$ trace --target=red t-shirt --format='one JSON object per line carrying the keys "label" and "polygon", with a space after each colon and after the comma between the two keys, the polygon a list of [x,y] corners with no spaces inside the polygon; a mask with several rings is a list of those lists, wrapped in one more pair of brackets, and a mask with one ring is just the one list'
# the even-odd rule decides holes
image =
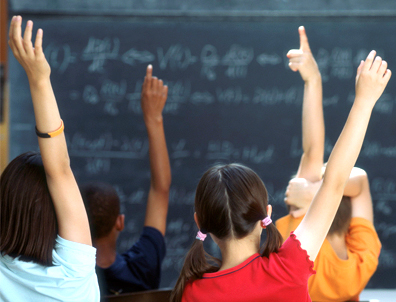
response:
{"label": "red t-shirt", "polygon": [[269,301],[280,302],[285,301],[289,302],[296,301],[300,302],[311,301],[308,292],[308,278],[316,272],[313,269],[313,262],[309,260],[307,253],[300,247],[300,243],[296,238],[293,233],[284,243],[277,253],[271,253],[269,258],[261,257],[258,253],[253,255],[241,264],[232,268],[212,273],[203,274],[203,278],[187,283],[182,298],[182,302],[205,302],[203,301],[228,302],[248,301],[250,302],[261,301],[271,302]]}

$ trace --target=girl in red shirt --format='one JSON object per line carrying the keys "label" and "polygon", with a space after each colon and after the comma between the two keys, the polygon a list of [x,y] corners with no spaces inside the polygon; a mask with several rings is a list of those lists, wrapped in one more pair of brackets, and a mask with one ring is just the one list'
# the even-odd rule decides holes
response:
{"label": "girl in red shirt", "polygon": [[[267,202],[267,193],[263,183],[256,173],[244,166],[235,164],[216,166],[208,170],[202,177],[196,190],[194,218],[199,229],[197,237],[186,257],[180,276],[172,293],[171,301],[201,301],[250,301],[311,301],[308,292],[307,283],[309,276],[313,274],[313,263],[324,240],[337,210],[347,181],[360,151],[373,107],[385,88],[392,74],[385,63],[373,50],[358,68],[356,79],[356,97],[345,126],[330,156],[320,189],[315,196],[305,217],[291,236],[282,244],[281,236],[271,221],[272,208]],[[220,248],[222,257],[221,261],[210,256],[204,250],[203,241],[208,233]],[[260,236],[263,228],[267,229],[267,238],[260,254]]]}

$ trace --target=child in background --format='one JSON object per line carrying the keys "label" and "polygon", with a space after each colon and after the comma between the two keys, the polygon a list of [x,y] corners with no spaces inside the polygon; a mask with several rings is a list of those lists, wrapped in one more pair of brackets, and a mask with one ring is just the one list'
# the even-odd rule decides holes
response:
{"label": "child in background", "polygon": [[41,154],[30,152],[18,156],[5,169],[1,176],[0,220],[1,224],[0,235],[0,301],[99,301],[99,291],[95,268],[95,259],[96,249],[92,247],[88,220],[82,199],[71,169],[64,133],[64,128],[50,81],[50,67],[45,58],[42,48],[43,31],[38,29],[34,47],[31,41],[33,22],[28,20],[23,38],[21,34],[22,17],[14,16],[11,22],[9,36],[9,44],[14,55],[26,72],[29,82],[36,122],[36,131]]}
{"label": "child in background", "polygon": [[160,283],[161,265],[166,252],[164,239],[168,207],[169,193],[171,181],[171,172],[164,131],[162,113],[167,97],[168,87],[163,85],[163,81],[152,76],[152,66],[149,64],[142,89],[141,104],[149,141],[149,151],[151,174],[151,183],[148,197],[144,227],[140,239],[128,251],[121,255],[116,252],[116,242],[120,232],[124,229],[124,215],[120,214],[120,201],[115,189],[109,184],[94,182],[81,186],[81,191],[88,215],[92,232],[93,245],[97,248],[97,272],[102,295],[117,294],[158,288]]}
{"label": "child in background", "polygon": [[[235,164],[216,166],[208,170],[200,180],[196,192],[194,217],[199,230],[195,241],[187,255],[180,275],[172,294],[171,301],[228,301],[311,301],[308,292],[308,279],[313,273],[313,263],[325,238],[339,205],[346,183],[360,151],[373,107],[389,81],[391,73],[387,68],[387,64],[372,51],[364,62],[362,61],[357,71],[355,100],[344,128],[331,154],[322,183],[304,218],[292,235],[282,244],[281,236],[271,221],[272,208],[267,203],[267,193],[264,185],[256,173],[246,167]],[[208,233],[221,249],[222,261],[210,257],[204,252],[203,241]],[[267,238],[262,253],[259,255],[261,231],[264,227],[267,231]]]}
{"label": "child in background", "polygon": [[[316,274],[309,279],[308,284],[310,296],[315,301],[359,301],[359,295],[377,268],[381,245],[373,225],[373,216],[372,203],[367,174],[361,169],[354,167],[344,191],[341,202],[322,247],[315,261]],[[291,50],[288,54],[290,61],[289,66],[294,71],[299,71],[305,83],[302,123],[302,129],[303,153],[296,178],[291,180],[287,189],[285,201],[290,210],[290,214],[276,221],[276,225],[284,240],[298,227],[309,207],[310,203],[319,187],[324,169],[322,169],[324,152],[324,126],[322,104],[322,86],[319,71],[311,53],[306,35],[303,27],[299,27],[301,50]]]}

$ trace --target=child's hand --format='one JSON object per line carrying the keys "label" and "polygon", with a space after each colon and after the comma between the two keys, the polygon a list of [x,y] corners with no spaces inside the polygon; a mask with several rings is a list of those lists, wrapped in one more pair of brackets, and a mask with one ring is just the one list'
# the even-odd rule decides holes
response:
{"label": "child's hand", "polygon": [[162,111],[165,105],[167,97],[168,91],[168,87],[162,83],[164,82],[155,77],[152,77],[152,67],[150,64],[147,68],[146,76],[142,88],[141,101],[141,105],[145,121],[147,122],[151,120],[158,121],[162,121]]}
{"label": "child's hand", "polygon": [[391,76],[391,71],[387,67],[387,62],[383,60],[380,56],[375,57],[376,53],[374,50],[370,52],[365,61],[361,61],[361,62],[357,70],[356,83],[356,98],[355,102],[365,102],[365,107],[368,101],[370,105],[374,106],[376,102],[379,98],[383,92]]}
{"label": "child's hand", "polygon": [[320,78],[320,73],[316,62],[311,52],[304,26],[300,26],[298,30],[299,30],[300,42],[300,49],[293,49],[288,52],[287,56],[289,59],[289,66],[294,72],[299,71],[303,80],[306,82],[312,79]]}
{"label": "child's hand", "polygon": [[22,16],[14,16],[11,21],[9,35],[9,40],[8,42],[15,57],[25,70],[27,74],[29,81],[39,81],[43,79],[49,79],[51,70],[42,50],[42,43],[43,33],[42,29],[38,29],[34,47],[31,40],[32,36],[33,22],[29,20],[27,23],[23,38],[22,39],[21,32]]}
{"label": "child's hand", "polygon": [[318,190],[322,181],[315,182],[313,183],[303,178],[294,178],[289,181],[284,200],[287,205],[291,206],[290,214],[294,217],[299,217],[305,214],[309,207],[313,198]]}

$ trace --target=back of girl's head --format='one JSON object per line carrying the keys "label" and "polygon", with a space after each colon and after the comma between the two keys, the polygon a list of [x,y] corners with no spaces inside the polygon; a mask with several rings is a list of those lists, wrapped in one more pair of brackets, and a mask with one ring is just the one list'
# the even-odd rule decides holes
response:
{"label": "back of girl's head", "polygon": [[55,210],[49,193],[44,169],[40,154],[32,152],[28,152],[21,155],[16,158],[9,164],[1,175],[0,184],[0,250],[3,255],[8,255],[12,257],[16,257],[20,256],[20,260],[27,261],[32,261],[47,266],[52,266],[52,251],[54,247],[57,234],[57,223]]}
{"label": "back of girl's head", "polygon": [[[195,209],[201,232],[210,233],[220,240],[241,239],[253,232],[258,222],[267,216],[268,195],[265,186],[259,177],[253,170],[238,164],[217,165],[209,169],[202,177],[197,187],[195,199]],[[185,284],[189,281],[201,278],[204,273],[211,272],[218,270],[218,266],[213,265],[217,260],[205,253],[202,241],[196,239],[186,257],[180,276],[172,293],[171,301],[180,301],[184,290]],[[282,237],[274,225],[270,224],[267,228],[267,238],[261,255],[268,257],[270,253],[277,252],[282,242]]]}
{"label": "back of girl's head", "polygon": [[268,197],[266,189],[263,183],[257,174],[249,168],[236,164],[216,166],[208,170],[201,179],[196,190],[195,209],[200,226],[201,231],[205,233],[210,233],[214,235],[219,239],[240,239],[251,233],[256,226],[258,221],[264,219],[267,215],[266,207],[268,202]]}

